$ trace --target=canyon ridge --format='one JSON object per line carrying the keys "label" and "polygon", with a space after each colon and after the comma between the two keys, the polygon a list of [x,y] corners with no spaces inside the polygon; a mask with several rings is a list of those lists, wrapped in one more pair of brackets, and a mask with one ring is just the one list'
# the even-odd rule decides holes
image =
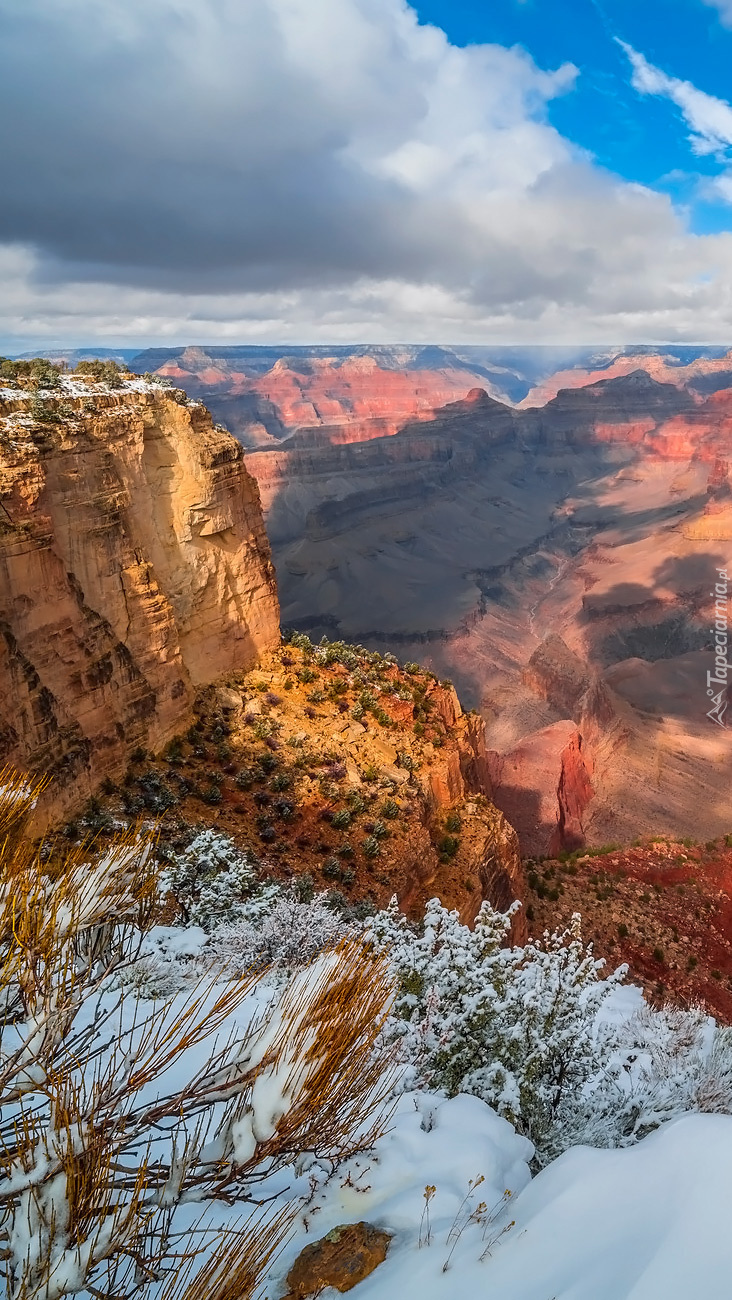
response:
{"label": "canyon ridge", "polygon": [[562,357],[548,349],[365,349],[182,349],[141,354],[132,365],[151,367],[223,411],[246,448],[246,466],[258,482],[275,564],[284,624],[408,656],[455,682],[462,699],[485,719],[495,800],[518,829],[524,853],[541,854],[658,833],[705,838],[728,831],[732,818],[729,788],[730,730],[708,718],[707,671],[713,666],[715,587],[727,567],[732,537],[729,453],[732,424],[732,356],[720,348],[620,349]]}

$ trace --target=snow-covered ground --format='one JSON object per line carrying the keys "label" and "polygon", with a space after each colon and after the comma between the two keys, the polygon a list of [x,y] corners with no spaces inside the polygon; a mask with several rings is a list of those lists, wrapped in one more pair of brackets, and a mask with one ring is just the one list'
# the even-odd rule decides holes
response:
{"label": "snow-covered ground", "polygon": [[51,389],[41,388],[32,391],[27,389],[0,386],[0,398],[4,401],[26,401],[32,398],[38,398],[45,400],[67,397],[86,397],[103,394],[113,395],[125,391],[145,392],[161,390],[161,385],[136,376],[122,377],[114,388],[102,381],[97,381],[89,377],[84,379],[62,374],[59,378],[58,385]]}
{"label": "snow-covered ground", "polygon": [[[387,1257],[355,1290],[360,1300],[679,1300],[728,1296],[732,1243],[727,1227],[732,1194],[732,1030],[719,1028],[701,1010],[653,1009],[617,973],[605,979],[574,931],[519,950],[500,946],[509,920],[485,906],[472,932],[432,901],[421,930],[409,927],[395,906],[368,921],[359,940],[353,926],[335,925],[321,896],[301,905],[289,891],[257,882],[250,863],[224,838],[205,831],[170,862],[164,878],[193,923],[156,928],[145,938],[142,959],[101,976],[95,993],[79,1005],[72,1037],[63,1029],[56,1054],[75,1077],[90,1027],[106,1047],[86,1068],[99,1073],[113,1043],[111,1072],[101,1080],[111,1096],[118,1085],[132,1146],[120,1148],[124,1164],[149,1140],[150,1160],[168,1171],[160,1205],[170,1207],[177,1242],[195,1227],[197,1244],[215,1254],[221,1229],[243,1227],[257,1202],[265,1218],[291,1211],[291,1235],[250,1300],[278,1300],[287,1290],[285,1279],[299,1252],[338,1225],[366,1221],[392,1237]],[[5,1025],[0,1038],[6,1064],[23,1042],[16,1070],[20,1090],[7,1095],[6,1131],[11,1134],[19,1109],[36,1108],[36,1166],[42,1173],[62,1142],[79,1143],[76,1125],[62,1131],[44,1119],[46,1074],[28,1054],[45,1021],[36,1014]],[[239,1200],[210,1200],[204,1184],[177,1184],[175,1170],[195,1119],[196,1089],[211,1102],[196,1141],[195,1170],[234,1163],[239,1173],[224,1187]],[[272,1158],[266,1147],[322,1060],[327,1061],[326,1090],[316,1091],[318,1123]],[[90,1300],[74,1237],[63,1229],[51,1291],[16,1288],[12,1297],[80,1295]],[[19,1277],[26,1259],[44,1261],[44,1233],[31,1231],[26,1202],[8,1203],[4,1222]],[[17,1185],[50,1214],[52,1246],[68,1187],[64,1175],[37,1181],[25,1155],[16,1164]],[[100,889],[110,873],[98,862],[76,871],[75,926],[87,915],[108,917]],[[354,1057],[350,1026],[381,1024],[379,1009],[390,1013],[377,1044],[358,1029],[367,1051]],[[260,968],[264,952],[268,969],[228,1003],[238,970]],[[379,1137],[372,1141],[373,1099],[381,1092],[391,1100]],[[321,1153],[340,1150],[339,1131],[362,1152],[334,1165]],[[318,1127],[335,1095],[348,1127]],[[361,1004],[358,979],[376,961],[365,991],[383,990],[381,1002]],[[145,1287],[146,1300],[179,1300],[163,1281]],[[334,974],[343,951],[351,951],[353,982]],[[127,1113],[131,1077],[141,1077],[134,1107]],[[56,913],[56,930],[64,936],[72,911]],[[401,1046],[398,1061],[380,1054],[389,1041]],[[132,1112],[146,1116],[134,1138]],[[343,949],[332,950],[340,932],[350,936]],[[126,881],[127,858],[115,868]],[[298,936],[307,929],[313,952]],[[506,1114],[537,1143],[516,1131]],[[156,1068],[142,1068],[146,1052]]]}
{"label": "snow-covered ground", "polygon": [[[454,1098],[419,1090],[402,1093],[388,1129],[369,1154],[356,1156],[334,1171],[315,1161],[298,1174],[277,1175],[280,1201],[299,1207],[291,1238],[256,1295],[256,1300],[272,1300],[286,1291],[285,1276],[301,1250],[340,1224],[366,1221],[394,1236],[386,1260],[354,1290],[360,1300],[388,1300],[415,1295],[420,1300],[478,1300],[494,1296],[504,1300],[687,1300],[728,1295],[732,1256],[728,1220],[732,1198],[732,1116],[692,1114],[670,1121],[633,1146],[619,1151],[576,1146],[531,1178],[532,1144],[479,1098],[462,1094]],[[177,961],[205,953],[207,938],[200,928],[157,930],[148,942],[148,952]],[[602,1007],[603,1021],[622,1028],[644,1006],[640,990],[628,985],[615,988]],[[237,1211],[213,1205],[205,1217],[212,1226],[237,1225]],[[338,1293],[328,1288],[321,1300],[334,1300]],[[434,1188],[427,1205],[424,1190]]]}
{"label": "snow-covered ground", "polygon": [[[698,1300],[729,1296],[732,1262],[729,1217],[732,1200],[732,1116],[694,1115],[673,1121],[631,1148],[619,1151],[573,1148],[531,1180],[526,1162],[530,1145],[477,1098],[462,1096],[447,1101],[423,1094],[403,1096],[392,1131],[377,1143],[373,1158],[340,1170],[310,1211],[307,1234],[302,1221],[260,1297],[272,1296],[301,1248],[339,1223],[366,1220],[395,1234],[387,1258],[354,1292],[362,1300],[391,1300],[412,1295],[422,1300],[483,1300],[483,1296],[512,1300]],[[458,1220],[458,1228],[483,1200],[488,1208],[498,1207],[490,1225],[468,1221],[444,1271],[456,1218],[470,1181],[484,1175]],[[424,1244],[424,1187],[437,1188],[430,1203],[431,1243]],[[322,1299],[337,1295],[328,1289]]]}

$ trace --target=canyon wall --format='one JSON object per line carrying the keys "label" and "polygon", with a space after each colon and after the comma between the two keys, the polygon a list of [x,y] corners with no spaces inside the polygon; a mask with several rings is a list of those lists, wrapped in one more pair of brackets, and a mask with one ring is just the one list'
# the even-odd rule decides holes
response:
{"label": "canyon wall", "polygon": [[134,746],[158,748],[187,725],[196,689],[227,671],[250,668],[279,637],[279,614],[275,579],[255,481],[247,472],[239,443],[213,425],[206,409],[182,396],[136,380],[111,391],[65,378],[58,389],[36,396],[9,389],[0,391],[0,760],[50,774],[53,782],[38,815],[41,824],[82,803],[104,778],[120,775]]}
{"label": "canyon wall", "polygon": [[[659,363],[659,379],[648,373],[644,358],[625,358],[622,372],[563,390],[540,407],[508,407],[478,388],[424,420],[408,422],[393,436],[337,446],[314,431],[295,433],[276,449],[249,453],[248,464],[259,481],[277,568],[285,624],[394,651],[454,679],[465,704],[479,707],[486,721],[495,801],[519,830],[523,851],[539,854],[655,832],[702,836],[727,832],[732,820],[725,770],[730,754],[730,729],[712,725],[706,715],[705,674],[711,652],[712,588],[717,568],[728,565],[732,526],[730,455],[732,396],[726,388],[706,395],[679,380],[724,375],[707,360],[693,369]],[[544,640],[552,629],[563,639]]]}
{"label": "canyon wall", "polygon": [[297,431],[336,444],[394,435],[408,419],[429,420],[436,409],[463,396],[478,383],[491,389],[499,373],[461,360],[454,352],[437,347],[379,346],[371,348],[293,348],[288,354],[273,348],[199,348],[149,350],[133,360],[133,369],[155,369],[159,375],[181,385],[190,396],[203,399],[216,418],[222,420],[246,447],[274,446]]}

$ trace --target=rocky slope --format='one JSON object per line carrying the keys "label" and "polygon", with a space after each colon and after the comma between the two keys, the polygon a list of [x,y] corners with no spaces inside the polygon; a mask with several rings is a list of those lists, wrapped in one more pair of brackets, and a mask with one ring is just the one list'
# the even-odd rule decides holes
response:
{"label": "rocky slope", "polygon": [[724,1023],[732,1023],[732,834],[702,843],[661,839],[627,848],[609,844],[600,853],[528,862],[528,915],[531,932],[539,936],[546,927],[569,922],[573,912],[582,912],[584,933],[611,968],[623,961],[629,965],[631,978],[643,985],[651,1000],[674,999],[683,1005],[701,1004]]}
{"label": "rocky slope", "polygon": [[277,592],[256,484],[247,472],[239,445],[228,433],[214,427],[205,408],[154,385],[123,380],[113,389],[88,376],[65,378],[46,392],[13,385],[0,390],[0,758],[23,768],[46,771],[54,778],[39,816],[49,820],[77,803],[105,777],[122,773],[131,749],[140,744],[158,748],[191,717],[196,689],[226,671],[248,668],[279,639]]}
{"label": "rocky slope", "polygon": [[[411,664],[404,669],[374,653],[340,644],[314,647],[305,638],[265,655],[253,671],[230,675],[198,694],[194,724],[155,761],[137,753],[122,783],[89,808],[77,829],[102,829],[110,812],[117,819],[162,814],[162,841],[173,846],[196,825],[213,826],[254,851],[267,875],[282,880],[299,879],[300,888],[337,891],[337,905],[357,910],[359,903],[384,906],[395,893],[407,914],[420,917],[427,899],[436,895],[470,924],[484,898],[503,909],[526,892],[515,831],[492,803],[483,721],[476,714],[463,714],[454,689]],[[525,913],[514,916],[513,937],[521,943],[527,934]]]}

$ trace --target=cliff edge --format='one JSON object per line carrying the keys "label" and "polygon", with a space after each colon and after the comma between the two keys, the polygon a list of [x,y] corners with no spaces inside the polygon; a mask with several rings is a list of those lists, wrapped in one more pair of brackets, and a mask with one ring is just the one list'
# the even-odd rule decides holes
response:
{"label": "cliff edge", "polygon": [[50,389],[31,392],[16,385],[0,388],[0,761],[54,777],[38,820],[45,825],[87,798],[105,777],[118,778],[135,746],[158,749],[190,719],[196,690],[224,673],[247,670],[280,641],[276,583],[255,480],[246,471],[239,443],[213,423],[207,409],[178,393],[141,380],[120,380],[113,388],[87,377],[64,376]]}

